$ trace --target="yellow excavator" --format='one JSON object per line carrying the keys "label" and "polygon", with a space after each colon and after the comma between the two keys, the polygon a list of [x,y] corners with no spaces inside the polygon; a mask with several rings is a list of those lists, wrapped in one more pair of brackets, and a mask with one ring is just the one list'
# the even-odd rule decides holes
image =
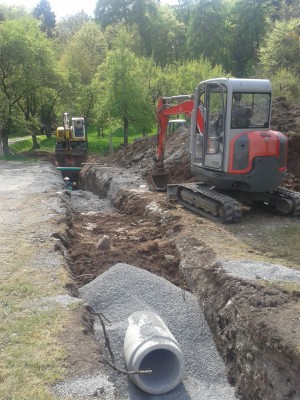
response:
{"label": "yellow excavator", "polygon": [[56,141],[55,154],[57,162],[60,167],[80,167],[82,163],[86,162],[88,145],[87,138],[87,134],[85,125],[85,121],[83,117],[74,117],[70,119],[67,111],[63,116],[63,126],[58,127],[56,130]]}

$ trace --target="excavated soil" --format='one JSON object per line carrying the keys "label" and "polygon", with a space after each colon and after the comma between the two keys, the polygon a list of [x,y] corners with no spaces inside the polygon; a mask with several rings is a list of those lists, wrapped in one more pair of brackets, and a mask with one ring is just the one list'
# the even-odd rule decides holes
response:
{"label": "excavated soil", "polygon": [[[288,218],[243,206],[243,220],[239,225],[221,225],[194,215],[172,201],[168,201],[165,194],[147,191],[144,180],[148,171],[152,169],[156,138],[145,138],[105,159],[91,158],[83,170],[79,182],[79,188],[93,192],[102,198],[109,198],[116,210],[105,212],[70,212],[67,220],[68,234],[63,243],[68,250],[69,264],[75,283],[79,288],[92,280],[111,266],[119,262],[131,264],[164,277],[179,286],[189,290],[196,294],[215,338],[216,344],[228,367],[228,379],[236,388],[242,399],[269,400],[300,399],[300,284],[271,283],[263,280],[248,281],[228,276],[220,266],[220,260],[249,260],[279,264],[299,270],[299,220]],[[293,190],[300,190],[300,159],[298,155],[300,148],[300,110],[290,110],[283,98],[274,103],[276,117],[273,121],[273,128],[283,130],[289,138],[288,173],[284,185]],[[188,132],[183,129],[167,139],[166,163],[174,182],[185,182],[193,180],[189,172]],[[109,242],[105,247],[102,242],[104,235]]]}
{"label": "excavated soil", "polygon": [[[76,215],[73,219],[72,227],[68,232],[71,243],[69,251],[69,256],[71,260],[70,267],[78,285],[82,286],[94,279],[110,267],[118,263],[123,263],[132,264],[163,277],[169,280],[176,285],[187,288],[182,275],[179,270],[180,256],[174,243],[170,242],[167,238],[167,231],[171,226],[161,226],[159,221],[143,219],[141,215],[130,215],[114,213],[97,214],[87,215],[82,214]],[[109,236],[110,244],[108,249],[97,249],[97,242],[105,235]],[[175,225],[172,229],[177,229]]]}

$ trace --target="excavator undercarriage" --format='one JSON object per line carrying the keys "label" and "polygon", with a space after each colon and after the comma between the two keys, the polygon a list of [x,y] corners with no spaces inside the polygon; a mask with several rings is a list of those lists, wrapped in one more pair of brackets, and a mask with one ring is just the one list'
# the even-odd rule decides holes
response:
{"label": "excavator undercarriage", "polygon": [[187,184],[179,184],[177,188],[176,195],[178,203],[197,214],[225,224],[240,222],[242,215],[241,205],[242,203],[257,207],[266,209],[272,212],[298,217],[300,216],[300,194],[292,192],[283,188],[278,188],[277,192],[264,193],[264,196],[260,193],[251,193],[249,197],[251,200],[247,200],[245,195],[241,196],[238,192],[230,192],[230,195],[202,183],[191,183]]}

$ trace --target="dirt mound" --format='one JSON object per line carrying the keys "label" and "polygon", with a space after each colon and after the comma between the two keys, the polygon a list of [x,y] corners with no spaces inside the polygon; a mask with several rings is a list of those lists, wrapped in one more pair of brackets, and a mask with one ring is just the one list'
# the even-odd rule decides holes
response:
{"label": "dirt mound", "polygon": [[288,161],[287,165],[288,171],[287,177],[284,184],[289,188],[300,191],[300,156],[299,158],[300,150],[300,108],[293,108],[287,103],[285,98],[281,97],[274,100],[273,107],[272,128],[286,134],[289,140],[288,155]]}
{"label": "dirt mound", "polygon": [[[155,164],[154,160],[156,155],[157,137],[153,136],[137,140],[131,145],[125,148],[121,149],[116,153],[101,160],[106,165],[119,166],[125,168],[130,168],[134,174],[136,173],[145,177],[154,168]],[[189,130],[183,127],[181,127],[175,132],[168,136],[166,140],[165,151],[165,167],[170,173],[172,181],[177,182],[186,182],[193,179],[190,173],[189,135]],[[94,159],[90,159],[89,162],[98,162]]]}

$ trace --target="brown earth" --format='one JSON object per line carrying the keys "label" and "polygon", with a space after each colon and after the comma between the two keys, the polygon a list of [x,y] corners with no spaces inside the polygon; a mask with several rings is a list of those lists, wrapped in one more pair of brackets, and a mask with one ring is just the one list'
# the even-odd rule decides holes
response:
{"label": "brown earth", "polygon": [[[299,269],[299,221],[243,206],[243,221],[239,224],[226,226],[215,223],[194,215],[173,202],[167,200],[165,194],[145,191],[134,192],[134,184],[123,187],[111,199],[118,211],[109,213],[74,213],[67,218],[68,236],[65,244],[68,249],[69,264],[73,279],[78,287],[88,283],[115,263],[124,262],[142,268],[164,277],[179,286],[192,291],[197,297],[204,310],[219,349],[228,367],[228,380],[235,385],[242,399],[269,400],[300,399],[300,385],[298,373],[300,366],[300,285],[271,284],[263,281],[252,283],[230,277],[218,268],[218,259],[247,259],[276,263]],[[105,159],[89,158],[90,165],[85,167],[79,182],[81,188],[93,191],[101,197],[106,197],[112,180],[118,180],[108,167],[118,174],[145,176],[152,167],[155,153],[156,138],[145,138]],[[283,98],[274,103],[273,128],[285,132],[289,138],[288,173],[284,185],[292,190],[300,190],[300,110],[290,110]],[[172,179],[176,182],[185,182],[193,180],[189,172],[188,133],[184,129],[168,138],[166,160]],[[105,249],[97,249],[97,244],[103,235],[110,236],[110,246]],[[149,204],[155,204],[155,211],[149,209]],[[78,352],[74,352],[73,357],[78,358]],[[72,355],[69,360],[72,365]]]}

